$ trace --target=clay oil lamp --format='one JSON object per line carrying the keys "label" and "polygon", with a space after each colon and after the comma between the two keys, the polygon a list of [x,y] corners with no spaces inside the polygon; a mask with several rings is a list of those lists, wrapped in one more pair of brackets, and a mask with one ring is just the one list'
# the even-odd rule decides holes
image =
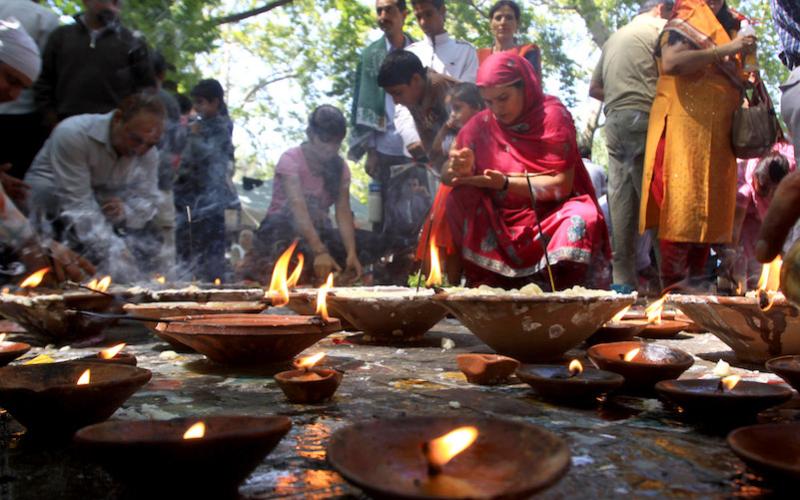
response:
{"label": "clay oil lamp", "polygon": [[506,382],[514,373],[520,365],[519,361],[509,357],[493,354],[482,354],[473,353],[469,354],[459,354],[456,358],[457,364],[460,370],[466,377],[469,382],[478,385],[496,385]]}
{"label": "clay oil lamp", "polygon": [[523,365],[516,372],[518,378],[532,387],[537,394],[546,399],[582,405],[595,402],[599,396],[613,391],[621,387],[625,380],[620,374],[583,366],[579,360],[575,359],[570,362],[569,366],[557,365]]}
{"label": "clay oil lamp", "polygon": [[117,319],[97,318],[80,315],[81,311],[104,313],[112,306],[115,300],[113,295],[93,290],[69,291],[52,290],[39,287],[51,269],[45,268],[34,273],[21,282],[18,291],[0,294],[0,313],[24,327],[30,333],[44,338],[46,342],[68,342],[96,337],[108,326]]}
{"label": "clay oil lamp", "polygon": [[663,319],[663,313],[664,305],[667,295],[650,304],[645,311],[647,320],[644,328],[636,335],[643,338],[658,339],[664,339],[673,338],[681,332],[686,330],[692,326],[688,323],[674,319]]}
{"label": "clay oil lamp", "polygon": [[792,390],[784,386],[748,381],[740,381],[740,376],[732,375],[719,379],[700,379],[666,380],[657,383],[654,388],[662,398],[676,405],[687,413],[687,416],[714,422],[727,421],[744,422],[752,419],[761,411],[788,401],[792,396]]}
{"label": "clay oil lamp", "polygon": [[314,404],[323,402],[331,398],[340,384],[343,376],[341,372],[333,369],[314,367],[325,356],[325,352],[318,354],[299,359],[294,363],[297,369],[278,373],[274,377],[278,385],[283,391],[289,401],[296,404]]}
{"label": "clay oil lamp", "polygon": [[671,296],[670,301],[703,328],[717,337],[731,348],[739,360],[750,363],[761,364],[772,358],[787,355],[800,355],[800,316],[796,307],[788,301],[778,289],[783,266],[779,258],[771,263],[764,265],[757,289],[748,293],[743,297],[701,296]]}
{"label": "clay oil lamp", "polygon": [[798,458],[800,454],[800,422],[756,425],[738,428],[728,435],[727,442],[736,455],[749,466],[773,482],[779,488],[788,486],[793,490],[800,482],[800,462]]}
{"label": "clay oil lamp", "polygon": [[122,364],[72,361],[59,363],[11,366],[0,368],[0,404],[33,435],[69,435],[81,427],[106,420],[132,395],[151,379],[151,371]]}
{"label": "clay oil lamp", "polygon": [[243,416],[212,416],[201,420],[185,418],[170,420],[112,421],[86,427],[77,432],[74,439],[78,449],[88,457],[100,464],[116,479],[138,494],[130,498],[237,498],[238,487],[276,446],[292,427],[290,419],[283,416],[249,417]]}
{"label": "clay oil lamp", "polygon": [[796,390],[800,391],[800,355],[792,355],[788,356],[783,356],[766,361],[766,368],[779,376]]}
{"label": "clay oil lamp", "polygon": [[594,364],[601,369],[614,372],[623,376],[625,380],[625,389],[649,391],[659,381],[677,378],[695,363],[692,356],[681,350],[650,343],[630,341],[594,345],[588,349],[587,354]]}
{"label": "clay oil lamp", "polygon": [[30,344],[19,342],[7,342],[5,333],[0,334],[0,367],[8,365],[11,362],[27,353],[31,348]]}
{"label": "clay oil lamp", "polygon": [[330,440],[327,449],[327,460],[344,478],[375,498],[429,499],[434,498],[527,498],[557,482],[566,472],[570,464],[570,453],[564,441],[544,429],[528,424],[497,419],[478,419],[435,417],[410,417],[361,423],[336,431]]}
{"label": "clay oil lamp", "polygon": [[126,345],[125,343],[120,343],[116,345],[98,352],[96,354],[80,358],[80,361],[103,363],[115,363],[133,366],[137,366],[137,360],[134,355],[126,352],[122,352]]}
{"label": "clay oil lamp", "polygon": [[285,362],[291,360],[299,353],[330,334],[341,331],[341,325],[338,319],[329,317],[326,302],[327,293],[333,282],[332,273],[326,283],[318,292],[318,316],[312,316],[252,314],[228,314],[191,316],[171,318],[169,322],[161,322],[156,327],[160,335],[186,345],[216,362],[231,365],[256,365]]}
{"label": "clay oil lamp", "polygon": [[626,341],[630,340],[644,330],[648,323],[644,318],[640,319],[627,319],[626,316],[629,312],[632,306],[628,306],[615,315],[610,321],[605,324],[587,340],[587,344],[592,345],[603,343]]}

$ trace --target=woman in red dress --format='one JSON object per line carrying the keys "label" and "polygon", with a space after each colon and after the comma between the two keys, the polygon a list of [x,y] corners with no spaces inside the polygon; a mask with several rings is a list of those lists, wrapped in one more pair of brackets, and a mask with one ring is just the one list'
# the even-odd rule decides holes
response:
{"label": "woman in red dress", "polygon": [[539,225],[544,238],[557,290],[577,286],[606,287],[610,282],[610,248],[607,229],[589,177],[577,149],[575,128],[570,114],[557,98],[543,94],[540,84],[530,63],[512,52],[501,52],[491,56],[480,66],[477,82],[488,108],[472,118],[457,136],[443,180],[455,187],[448,199],[446,215],[468,284],[472,286],[484,284],[509,288],[536,281],[549,290],[549,281]]}

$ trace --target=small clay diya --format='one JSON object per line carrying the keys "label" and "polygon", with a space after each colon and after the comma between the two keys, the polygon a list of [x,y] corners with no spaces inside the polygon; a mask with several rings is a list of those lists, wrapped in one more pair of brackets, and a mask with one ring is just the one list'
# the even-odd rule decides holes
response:
{"label": "small clay diya", "polygon": [[0,369],[0,405],[32,433],[37,435],[70,434],[84,426],[102,421],[108,418],[132,395],[151,379],[151,371],[121,364],[70,361],[61,363],[9,366]]}
{"label": "small clay diya", "polygon": [[800,454],[800,423],[780,423],[748,426],[737,429],[730,433],[727,438],[727,442],[736,455],[749,466],[780,484],[782,482],[789,482],[796,486],[800,479],[800,462],[798,458]]}
{"label": "small clay diya", "polygon": [[632,339],[643,331],[647,325],[647,320],[627,320],[623,319],[618,321],[611,321],[605,324],[586,341],[588,345],[616,342],[627,341]]}
{"label": "small clay diya", "polygon": [[784,356],[772,359],[766,362],[766,368],[779,376],[796,390],[800,391],[800,355],[792,355],[790,356]]}
{"label": "small clay diya", "polygon": [[[565,474],[570,464],[570,451],[562,439],[543,429],[529,424],[498,419],[427,417],[410,417],[361,423],[336,431],[330,440],[327,449],[327,460],[344,478],[375,498],[427,499],[432,498],[526,498],[553,485]],[[453,450],[444,445],[457,441],[461,444]],[[443,436],[452,436],[453,440],[442,440]]]}
{"label": "small clay diya", "polygon": [[417,291],[413,288],[383,286],[378,287],[341,288],[332,290],[327,297],[327,301],[334,315],[338,315],[344,318],[358,330],[364,333],[365,340],[376,342],[410,342],[417,341],[446,315],[447,311],[437,302],[433,300],[434,292],[425,288]]}
{"label": "small clay diya", "polygon": [[283,416],[253,417],[236,416],[216,416],[201,419],[189,419],[133,421],[110,421],[83,428],[75,436],[75,441],[80,450],[100,464],[115,478],[137,492],[155,494],[160,498],[228,498],[237,496],[237,488],[275,447],[292,427],[290,419]]}
{"label": "small clay diya", "polygon": [[655,339],[667,339],[672,338],[690,328],[690,324],[682,321],[676,320],[663,319],[652,323],[646,323],[645,327],[636,335],[642,338]]}
{"label": "small clay diya", "polygon": [[629,389],[651,389],[656,382],[677,378],[695,363],[691,355],[681,350],[655,344],[631,341],[595,345],[588,349],[587,354],[594,364],[601,369],[611,371],[622,375],[625,380],[625,387]]}
{"label": "small clay diya", "polygon": [[635,301],[635,295],[622,295],[611,292],[582,290],[551,293],[526,293],[522,291],[507,291],[496,289],[471,289],[442,292],[434,298],[458,318],[461,323],[496,352],[527,363],[559,359],[564,353],[587,339],[618,312]]}
{"label": "small clay diya", "polygon": [[188,346],[218,363],[234,365],[251,365],[289,361],[299,353],[330,334],[341,331],[341,324],[336,318],[325,320],[319,317],[271,315],[267,314],[222,314],[179,317],[177,321],[158,324],[157,328],[161,334]]}
{"label": "small clay diya", "polygon": [[569,367],[561,365],[522,365],[516,372],[518,378],[533,388],[536,393],[544,398],[559,401],[582,403],[595,401],[597,397],[615,390],[622,386],[625,380],[621,375],[612,372],[590,368],[585,368],[578,362],[573,362]]}
{"label": "small clay diya", "polygon": [[137,359],[133,354],[121,351],[127,345],[123,343],[106,349],[102,350],[95,354],[78,359],[80,361],[106,363],[115,363],[133,366],[137,366]]}
{"label": "small clay diya", "polygon": [[677,405],[692,416],[703,418],[710,422],[721,421],[747,421],[761,411],[788,401],[793,396],[791,389],[781,386],[756,382],[740,381],[731,388],[726,388],[723,382],[731,377],[724,379],[702,379],[664,380],[656,384],[655,389],[661,397]]}
{"label": "small clay diya", "polygon": [[481,385],[494,385],[506,382],[511,375],[515,372],[520,365],[519,361],[509,357],[492,354],[459,354],[456,358],[457,364],[460,370],[466,377],[470,383]]}
{"label": "small clay diya", "polygon": [[0,367],[8,365],[9,363],[30,351],[31,347],[29,344],[21,342],[9,342],[0,340]]}
{"label": "small clay diya", "polygon": [[343,377],[342,373],[333,369],[315,367],[308,369],[303,369],[280,372],[274,378],[290,402],[298,404],[316,404],[327,400],[331,398],[340,384]]}

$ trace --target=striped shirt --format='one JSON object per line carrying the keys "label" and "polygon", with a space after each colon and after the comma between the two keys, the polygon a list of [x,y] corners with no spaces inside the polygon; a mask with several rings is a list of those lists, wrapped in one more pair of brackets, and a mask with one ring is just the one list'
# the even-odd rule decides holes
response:
{"label": "striped shirt", "polygon": [[779,37],[783,46],[783,51],[781,54],[781,58],[784,63],[791,67],[800,65],[800,3],[796,0],[770,0],[773,17]]}

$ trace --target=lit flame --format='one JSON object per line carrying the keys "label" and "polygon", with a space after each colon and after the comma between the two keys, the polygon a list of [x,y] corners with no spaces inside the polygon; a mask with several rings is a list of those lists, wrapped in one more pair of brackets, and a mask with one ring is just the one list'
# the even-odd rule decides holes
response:
{"label": "lit flame", "polygon": [[774,296],[780,285],[780,276],[782,265],[782,259],[778,255],[772,262],[763,266],[761,275],[758,282],[757,293],[759,300],[761,309],[765,312],[771,309],[774,303]]}
{"label": "lit flame", "polygon": [[158,275],[154,278],[157,283],[162,284],[162,285],[166,283],[166,277],[162,275]]}
{"label": "lit flame", "polygon": [[11,290],[9,287],[3,287],[2,289],[2,293],[5,294],[9,294]]}
{"label": "lit flame", "polygon": [[291,289],[295,287],[300,280],[304,264],[304,255],[299,252],[297,258],[298,262],[296,266],[290,275],[287,280],[287,287]]}
{"label": "lit flame", "polygon": [[0,334],[0,343],[4,342],[6,338],[7,334],[3,333],[4,334]]}
{"label": "lit flame", "polygon": [[202,439],[205,435],[206,427],[203,421],[196,423],[187,429],[183,435],[183,440],[197,439]]}
{"label": "lit flame", "polygon": [[478,430],[474,427],[467,426],[459,428],[448,433],[425,444],[424,449],[427,461],[432,468],[439,469],[445,465],[456,456],[474,443],[478,435]]}
{"label": "lit flame", "polygon": [[326,353],[320,351],[320,353],[302,358],[296,360],[294,364],[297,368],[304,369],[310,369],[326,356]]}
{"label": "lit flame", "polygon": [[623,358],[625,362],[629,362],[633,361],[638,355],[640,352],[640,348],[636,348],[626,353]]}
{"label": "lit flame", "polygon": [[33,288],[38,287],[44,278],[47,273],[50,272],[50,268],[44,268],[35,272],[29,276],[20,284],[20,288]]}
{"label": "lit flame", "polygon": [[741,377],[737,375],[732,375],[725,377],[720,380],[720,384],[725,390],[732,391],[737,385],[741,381]]}
{"label": "lit flame", "polygon": [[623,320],[625,316],[630,310],[632,306],[628,306],[622,310],[614,316],[611,320],[611,322],[616,323],[623,321]]}
{"label": "lit flame", "polygon": [[317,299],[316,314],[320,316],[325,321],[329,321],[330,318],[328,313],[327,304],[327,296],[328,292],[333,286],[333,273],[330,273],[325,283],[318,289]]}
{"label": "lit flame", "polygon": [[86,286],[90,289],[101,292],[106,292],[110,286],[112,281],[111,276],[106,276],[99,280],[95,278],[90,281]]}
{"label": "lit flame", "polygon": [[295,240],[279,258],[274,267],[269,288],[268,295],[271,300],[273,306],[279,307],[289,303],[289,294],[287,280],[288,269],[290,261],[298,242]]}
{"label": "lit flame", "polygon": [[657,324],[662,322],[662,316],[666,295],[660,299],[654,302],[647,307],[645,311],[646,316],[648,324]]}
{"label": "lit flame", "polygon": [[119,354],[126,345],[125,343],[121,343],[105,350],[101,350],[99,354],[100,358],[108,360],[113,358]]}
{"label": "lit flame", "polygon": [[435,237],[432,237],[430,243],[430,267],[429,276],[426,282],[426,287],[432,287],[441,286],[443,282],[442,275],[440,258],[439,257],[439,249],[436,243]]}
{"label": "lit flame", "polygon": [[83,372],[83,373],[79,378],[76,385],[88,385],[90,382],[91,377],[90,370],[88,369]]}
{"label": "lit flame", "polygon": [[218,286],[222,285],[220,284],[222,283],[220,278],[216,278],[214,281],[214,285]]}
{"label": "lit flame", "polygon": [[575,376],[581,374],[584,370],[582,363],[579,360],[575,359],[570,362],[568,369],[571,376]]}

